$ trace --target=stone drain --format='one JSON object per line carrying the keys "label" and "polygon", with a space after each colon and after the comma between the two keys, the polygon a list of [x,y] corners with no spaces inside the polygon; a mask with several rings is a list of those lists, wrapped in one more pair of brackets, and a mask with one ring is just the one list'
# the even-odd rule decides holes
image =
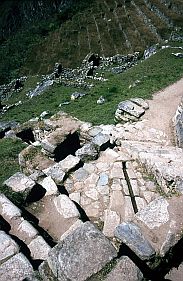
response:
{"label": "stone drain", "polygon": [[131,198],[132,205],[134,210],[134,213],[137,213],[138,211],[138,210],[135,198],[133,191],[132,185],[131,184],[130,179],[128,175],[126,166],[126,162],[122,162],[124,177],[125,175],[125,180],[126,180],[129,192],[129,194]]}

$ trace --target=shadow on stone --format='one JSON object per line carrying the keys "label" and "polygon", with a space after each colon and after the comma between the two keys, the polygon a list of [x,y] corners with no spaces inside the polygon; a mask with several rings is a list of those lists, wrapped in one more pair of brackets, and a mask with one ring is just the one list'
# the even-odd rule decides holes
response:
{"label": "shadow on stone", "polygon": [[32,189],[28,195],[26,199],[26,203],[30,203],[38,201],[43,198],[46,192],[46,189],[41,186],[42,185],[36,184]]}
{"label": "shadow on stone", "polygon": [[22,141],[26,142],[26,143],[30,144],[36,141],[35,140],[35,139],[31,128],[27,128],[29,129],[26,129],[16,134],[16,136],[22,139]]}
{"label": "shadow on stone", "polygon": [[0,139],[4,138],[5,137],[5,133],[10,130],[11,130],[11,127],[9,127],[0,132]]}
{"label": "shadow on stone", "polygon": [[6,232],[9,232],[11,229],[11,227],[9,223],[0,215],[0,230],[2,230]]}
{"label": "shadow on stone", "polygon": [[[178,268],[178,267],[183,261],[183,251],[182,253],[183,245],[183,238],[179,240],[179,241],[165,256],[161,258],[156,256],[156,257],[151,260],[147,261],[146,262],[141,260],[129,247],[124,244],[121,245],[118,253],[118,257],[125,256],[125,255],[129,257],[139,268],[143,274],[145,279],[155,281],[168,281],[169,279],[164,278],[167,273],[174,267]],[[147,264],[148,261],[148,266]]]}
{"label": "shadow on stone", "polygon": [[32,259],[30,250],[29,249],[27,245],[21,240],[16,236],[14,235],[9,234],[12,239],[17,243],[20,249],[20,252],[22,252],[30,262],[32,265],[34,270],[37,270],[39,266],[42,262],[44,260],[36,260]]}
{"label": "shadow on stone", "polygon": [[50,247],[54,247],[56,244],[53,239],[43,228],[39,226],[39,220],[33,215],[24,208],[22,208],[22,214],[23,218],[33,225],[48,244]]}
{"label": "shadow on stone", "polygon": [[69,194],[65,187],[60,185],[57,185],[57,187],[60,193],[65,195],[69,196]]}
{"label": "shadow on stone", "polygon": [[123,244],[120,247],[118,254],[118,258],[120,258],[122,256],[127,256],[133,261],[143,274],[144,278],[148,280],[160,281],[164,280],[162,275],[156,276],[156,274],[147,266],[146,262],[141,260],[127,245]]}
{"label": "shadow on stone", "polygon": [[90,221],[90,220],[83,208],[76,202],[72,200],[73,204],[74,203],[78,210],[80,214],[80,219],[84,222]]}
{"label": "shadow on stone", "polygon": [[79,136],[77,132],[76,132],[72,134],[69,134],[65,140],[59,145],[56,148],[54,152],[54,160],[57,162],[61,161],[69,155],[75,155],[75,152],[81,147],[80,142]]}

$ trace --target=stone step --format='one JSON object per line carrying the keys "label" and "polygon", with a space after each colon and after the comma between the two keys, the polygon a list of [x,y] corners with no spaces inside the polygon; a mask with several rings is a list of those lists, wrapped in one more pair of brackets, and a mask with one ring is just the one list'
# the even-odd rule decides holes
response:
{"label": "stone step", "polygon": [[145,167],[148,172],[154,175],[156,179],[162,190],[166,193],[170,193],[174,191],[178,192],[182,192],[181,184],[183,177],[183,165],[182,167],[183,159],[183,151],[181,148],[173,147],[168,146],[164,148],[160,146],[151,143],[127,142],[122,142],[122,146],[126,148],[130,155],[133,155],[134,158],[139,160],[141,164]]}
{"label": "stone step", "polygon": [[51,249],[51,248],[47,243],[39,234],[38,230],[30,223],[22,217],[22,213],[21,210],[16,207],[6,196],[1,194],[0,197],[0,215],[10,224],[11,228],[9,232],[12,235],[16,237],[22,241],[26,244],[30,251],[30,256],[34,259],[46,260],[48,253]]}
{"label": "stone step", "polygon": [[8,188],[13,192],[17,192],[17,193],[21,194],[23,200],[26,201],[27,197],[28,197],[32,190],[36,185],[35,181],[34,181],[30,178],[24,174],[20,172],[17,172],[3,183],[3,185],[4,185]]}
{"label": "stone step", "polygon": [[60,280],[73,280],[82,281],[86,280],[94,274],[101,270],[107,263],[114,259],[117,255],[117,251],[111,243],[94,225],[89,222],[84,223],[84,224],[77,228],[62,241],[57,244],[51,251],[49,254],[47,261],[40,265],[39,271],[43,280],[50,280],[46,278],[49,275],[50,279],[56,277]]}
{"label": "stone step", "polygon": [[[52,237],[54,241],[59,242],[62,237],[72,230],[76,225],[82,223],[82,217],[80,211],[73,201],[65,194],[55,194],[48,196],[46,196],[39,201],[32,204],[27,207],[27,210],[35,217],[36,217],[39,222],[39,227],[44,230]],[[59,190],[62,192],[62,186]],[[65,192],[64,188],[63,192]]]}
{"label": "stone step", "polygon": [[3,231],[0,231],[0,265],[4,263],[7,260],[19,252],[19,247],[17,243],[8,235]]}

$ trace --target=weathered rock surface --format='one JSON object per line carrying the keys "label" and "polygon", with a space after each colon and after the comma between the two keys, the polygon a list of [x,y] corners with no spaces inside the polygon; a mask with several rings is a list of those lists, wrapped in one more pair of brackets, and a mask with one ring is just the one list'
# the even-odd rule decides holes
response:
{"label": "weathered rock surface", "polygon": [[75,205],[68,196],[64,195],[59,195],[59,196],[54,198],[54,203],[58,212],[65,218],[70,218],[79,217],[80,215],[78,210]]}
{"label": "weathered rock surface", "polygon": [[81,159],[72,155],[68,155],[65,159],[59,162],[59,164],[62,170],[66,173],[70,172],[72,170],[79,164],[80,160]]}
{"label": "weathered rock surface", "polygon": [[177,109],[176,113],[173,119],[173,122],[175,133],[176,142],[179,147],[183,148],[183,97],[182,100],[180,104]]}
{"label": "weathered rock surface", "polygon": [[10,188],[15,192],[21,192],[23,196],[25,200],[27,196],[31,191],[34,186],[35,186],[35,182],[30,178],[23,174],[24,173],[17,172],[3,183],[5,185],[9,188]]}
{"label": "weathered rock surface", "polygon": [[90,222],[86,222],[65,238],[65,240],[61,242],[56,246],[52,249],[47,260],[48,264],[54,275],[59,280],[71,280],[84,281],[92,275],[97,272],[118,254],[108,239],[97,229]]}
{"label": "weathered rock surface", "polygon": [[100,133],[96,135],[92,140],[92,142],[102,150],[105,149],[110,146],[110,139],[109,135]]}
{"label": "weathered rock surface", "polygon": [[[5,136],[6,132],[10,131],[12,129],[18,125],[17,122],[13,121],[1,121],[0,124],[0,137],[3,138]],[[13,134],[12,136],[14,136]]]}
{"label": "weathered rock surface", "polygon": [[1,264],[11,257],[19,252],[19,248],[17,244],[15,243],[13,239],[3,231],[0,231],[0,264]]}
{"label": "weathered rock surface", "polygon": [[19,159],[19,164],[20,166],[26,174],[31,174],[36,171],[41,171],[44,169],[46,169],[54,164],[55,164],[55,162],[42,152],[38,148],[33,146],[34,145],[30,145],[24,149],[20,152],[18,157]]}
{"label": "weathered rock surface", "polygon": [[133,223],[123,223],[118,226],[117,227],[115,231],[115,235],[119,240],[127,245],[131,250],[135,252],[135,254],[141,258],[143,260],[147,260],[154,256],[155,255],[155,251],[152,247],[150,243],[148,241],[144,236],[139,227]]}
{"label": "weathered rock surface", "polygon": [[61,166],[60,163],[56,163],[56,164],[47,169],[43,170],[43,171],[47,176],[51,176],[51,177],[55,182],[57,184],[62,184],[65,176],[65,172],[63,171]]}
{"label": "weathered rock surface", "polygon": [[179,195],[181,196],[174,197],[167,199],[160,197],[148,204],[145,208],[140,211],[135,215],[134,222],[140,227],[141,231],[152,245],[158,255],[163,256],[180,240],[182,236],[183,224],[182,217],[183,195]]}
{"label": "weathered rock surface", "polygon": [[4,194],[0,194],[0,214],[8,221],[9,221],[14,218],[21,217],[21,210],[12,203]]}
{"label": "weathered rock surface", "polygon": [[37,237],[31,241],[29,245],[28,244],[28,249],[29,247],[31,253],[31,257],[34,259],[37,259],[46,260],[48,256],[48,254],[51,249],[51,248],[45,241],[41,236],[39,236]]}
{"label": "weathered rock surface", "polygon": [[45,178],[40,182],[39,180],[39,184],[46,190],[45,196],[56,195],[58,193],[58,189],[57,186],[51,177],[52,176],[49,176]]}
{"label": "weathered rock surface", "polygon": [[114,268],[107,276],[104,280],[107,281],[139,281],[143,280],[143,276],[141,272],[137,266],[126,256],[125,256],[118,260],[118,261],[115,267]]}
{"label": "weathered rock surface", "polygon": [[80,161],[86,162],[94,160],[98,157],[98,151],[95,144],[91,143],[87,144],[86,144],[81,148],[76,151],[76,156],[80,158],[82,160]]}
{"label": "weathered rock surface", "polygon": [[164,277],[168,280],[176,281],[180,281],[182,280],[183,272],[183,264],[181,263],[178,268],[174,268]]}
{"label": "weathered rock surface", "polygon": [[167,146],[163,147],[154,143],[150,143],[144,142],[144,143],[133,141],[129,141],[127,142],[123,142],[121,143],[133,157],[139,160],[141,164],[145,167],[149,174],[153,174],[157,181],[161,189],[166,193],[170,194],[176,190],[179,182],[183,177],[183,168],[182,164],[183,160],[183,153],[182,149],[175,147]]}
{"label": "weathered rock surface", "polygon": [[17,254],[5,262],[1,265],[0,266],[0,281],[10,280],[14,281],[18,281],[23,280],[27,277],[31,276],[33,273],[34,272],[32,266],[25,256],[21,253],[18,253],[20,254]]}
{"label": "weathered rock surface", "polygon": [[139,99],[139,100],[136,99],[135,101],[131,100],[124,101],[119,103],[118,106],[118,107],[115,113],[115,120],[119,122],[137,121],[145,112],[145,111],[144,107],[148,107],[145,104],[145,100],[143,103],[143,101]]}

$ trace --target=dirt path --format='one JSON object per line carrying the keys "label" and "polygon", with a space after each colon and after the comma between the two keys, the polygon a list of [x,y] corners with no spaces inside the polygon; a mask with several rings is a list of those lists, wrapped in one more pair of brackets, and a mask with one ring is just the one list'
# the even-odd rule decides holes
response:
{"label": "dirt path", "polygon": [[175,113],[183,95],[183,77],[182,79],[162,90],[154,94],[152,100],[148,100],[149,104],[149,109],[143,117],[142,119],[145,119],[149,121],[149,125],[154,128],[162,131],[168,136],[169,140],[173,143],[173,138],[174,140],[173,134],[172,119]]}

